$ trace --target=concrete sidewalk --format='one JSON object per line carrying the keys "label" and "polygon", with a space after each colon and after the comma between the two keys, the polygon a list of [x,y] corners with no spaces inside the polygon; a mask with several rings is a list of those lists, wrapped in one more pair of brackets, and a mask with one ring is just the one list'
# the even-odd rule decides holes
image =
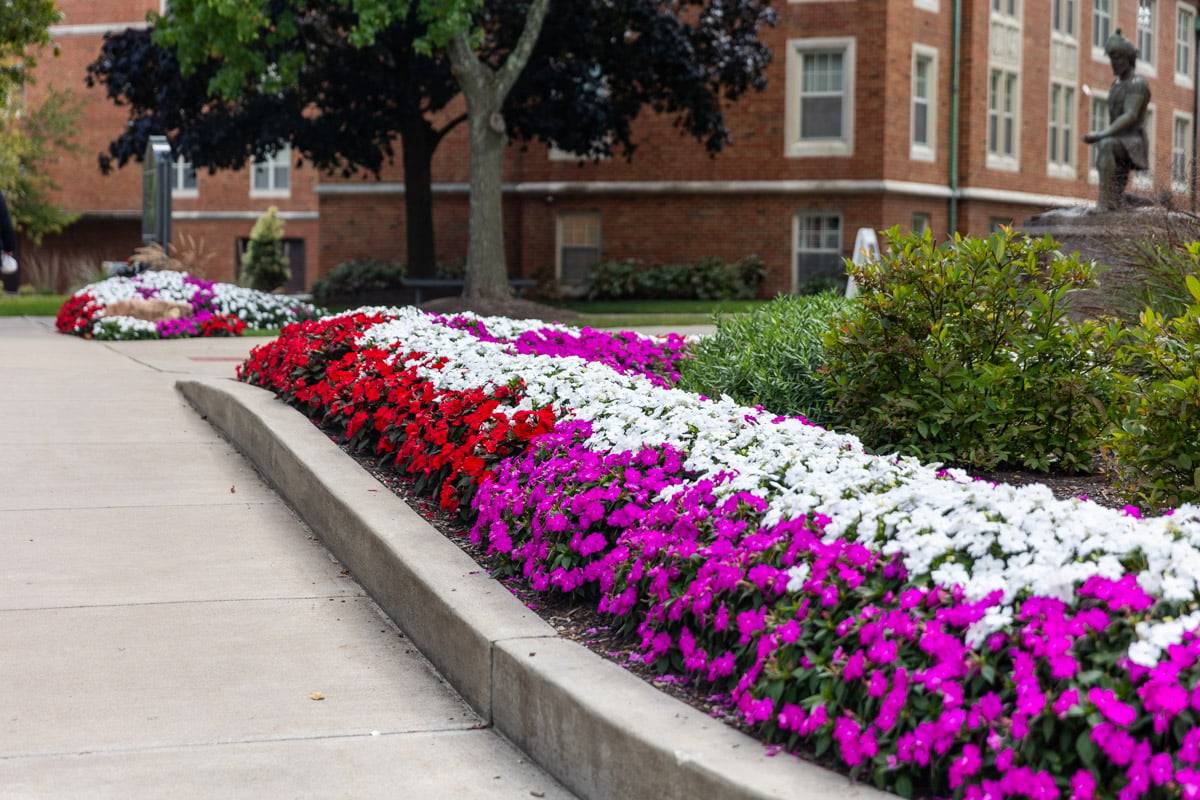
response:
{"label": "concrete sidewalk", "polygon": [[182,376],[228,375],[256,342],[255,338],[105,343],[56,334],[49,319],[2,318],[0,330],[0,621],[0,798],[516,798],[573,796],[473,713],[243,457],[183,400],[174,385]]}

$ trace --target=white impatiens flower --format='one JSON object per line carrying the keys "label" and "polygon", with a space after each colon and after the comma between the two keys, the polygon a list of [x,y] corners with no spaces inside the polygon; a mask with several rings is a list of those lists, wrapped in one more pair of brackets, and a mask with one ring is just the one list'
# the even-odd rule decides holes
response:
{"label": "white impatiens flower", "polygon": [[800,591],[807,580],[810,573],[810,569],[809,565],[805,563],[801,563],[789,568],[786,572],[789,578],[786,588],[790,592],[795,593]]}
{"label": "white impatiens flower", "polygon": [[[824,536],[861,542],[886,556],[899,555],[913,578],[961,586],[968,600],[977,601],[999,590],[1003,600],[970,629],[969,639],[975,643],[1012,623],[1014,604],[1027,595],[1045,596],[1073,603],[1077,586],[1095,575],[1115,580],[1135,568],[1139,584],[1147,591],[1172,601],[1196,601],[1200,584],[1200,508],[1183,507],[1170,516],[1141,519],[1085,501],[1056,499],[1045,485],[1015,487],[971,480],[961,471],[946,472],[908,458],[867,455],[857,439],[738,404],[726,397],[713,401],[577,358],[518,354],[506,342],[488,342],[442,323],[415,308],[389,310],[392,319],[369,328],[364,338],[380,347],[402,342],[401,352],[419,352],[446,359],[444,366],[419,366],[422,376],[441,389],[458,390],[505,386],[522,380],[527,391],[520,408],[550,408],[592,423],[590,446],[602,450],[635,450],[646,445],[668,444],[686,453],[688,470],[700,479],[728,475],[714,490],[720,496],[749,491],[768,502],[764,525],[820,514],[830,518]],[[1200,625],[1200,612],[1180,621],[1147,626],[1129,656],[1138,663],[1153,663],[1167,646]],[[494,336],[511,339],[526,331],[551,327],[539,322],[477,316]],[[801,566],[788,569],[788,591],[798,592],[808,575]],[[675,486],[664,495],[685,490]]]}

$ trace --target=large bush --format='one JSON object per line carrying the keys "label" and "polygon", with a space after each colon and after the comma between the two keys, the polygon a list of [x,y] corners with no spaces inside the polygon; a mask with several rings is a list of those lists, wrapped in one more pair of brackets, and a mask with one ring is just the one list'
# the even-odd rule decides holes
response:
{"label": "large bush", "polygon": [[1113,429],[1110,442],[1119,484],[1136,502],[1153,507],[1200,501],[1200,280],[1188,275],[1186,285],[1191,301],[1178,316],[1169,319],[1149,308],[1141,314],[1141,325],[1131,329],[1122,351],[1128,402],[1122,422]]}
{"label": "large bush", "polygon": [[987,469],[1004,466],[1066,471],[1089,470],[1107,421],[1106,408],[1115,381],[1107,363],[1115,331],[1092,322],[1074,323],[1067,314],[1068,293],[1092,283],[1093,266],[1059,253],[1051,239],[1035,240],[1006,229],[985,239],[959,237],[939,248],[929,235],[903,234],[893,227],[886,251],[874,263],[848,266],[861,291],[856,303],[836,320],[828,336],[828,379],[836,396],[834,410],[840,429],[856,434],[875,452],[895,452]]}
{"label": "large bush", "polygon": [[613,260],[601,262],[592,268],[587,297],[594,300],[649,299],[695,299],[706,300],[751,299],[757,296],[758,288],[765,276],[765,267],[759,256],[751,255],[737,262],[727,263],[716,257],[706,257],[694,263],[644,266],[635,259]]}
{"label": "large bush", "polygon": [[719,318],[715,332],[692,345],[689,351],[692,357],[681,363],[680,388],[711,397],[726,395],[745,405],[759,405],[778,414],[803,416],[818,424],[827,424],[830,387],[819,373],[825,362],[825,350],[822,338],[835,314],[846,310],[850,301],[833,292],[801,297],[782,296],[750,313]]}

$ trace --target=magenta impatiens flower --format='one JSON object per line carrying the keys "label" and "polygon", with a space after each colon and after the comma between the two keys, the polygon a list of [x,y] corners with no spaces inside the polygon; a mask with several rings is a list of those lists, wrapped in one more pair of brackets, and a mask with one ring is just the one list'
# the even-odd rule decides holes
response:
{"label": "magenta impatiens flower", "polygon": [[956,789],[968,778],[975,775],[980,769],[982,762],[980,749],[976,745],[967,744],[963,746],[961,755],[951,763],[949,774],[949,785],[951,789]]}
{"label": "magenta impatiens flower", "polygon": [[1102,689],[1098,687],[1094,687],[1088,691],[1087,699],[1096,706],[1100,713],[1116,724],[1127,727],[1137,719],[1137,712],[1132,706],[1119,700],[1111,689]]}
{"label": "magenta impatiens flower", "polygon": [[1071,777],[1070,786],[1071,791],[1070,800],[1094,800],[1097,784],[1095,777],[1091,771],[1087,770],[1079,770]]}

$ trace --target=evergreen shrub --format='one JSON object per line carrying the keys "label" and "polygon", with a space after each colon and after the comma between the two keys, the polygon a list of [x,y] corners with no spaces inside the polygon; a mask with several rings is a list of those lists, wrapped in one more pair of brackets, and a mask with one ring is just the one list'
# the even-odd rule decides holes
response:
{"label": "evergreen shrub", "polygon": [[327,304],[339,298],[375,292],[400,289],[405,275],[405,266],[397,262],[391,262],[375,259],[357,259],[343,262],[339,264],[325,276],[314,283],[313,288],[314,300],[319,303]]}
{"label": "evergreen shrub", "polygon": [[846,310],[851,302],[835,292],[808,296],[781,296],[751,312],[716,319],[716,332],[689,347],[692,357],[681,362],[679,388],[711,397],[727,395],[743,405],[761,405],[769,411],[788,416],[803,416],[815,423],[824,425],[830,421],[827,409],[831,395],[830,387],[820,373],[825,361],[825,349],[822,339],[834,315]]}
{"label": "evergreen shrub", "polygon": [[693,263],[645,266],[636,259],[609,260],[598,263],[592,268],[587,298],[594,300],[650,299],[689,299],[712,300],[749,299],[756,297],[767,269],[758,255],[750,255],[730,264],[716,257],[705,257]]}
{"label": "evergreen shrub", "polygon": [[283,250],[283,237],[284,227],[276,206],[271,206],[264,214],[260,216],[253,227],[247,248],[242,257],[240,283],[244,286],[261,292],[271,292],[285,285],[290,278],[290,269]]}

